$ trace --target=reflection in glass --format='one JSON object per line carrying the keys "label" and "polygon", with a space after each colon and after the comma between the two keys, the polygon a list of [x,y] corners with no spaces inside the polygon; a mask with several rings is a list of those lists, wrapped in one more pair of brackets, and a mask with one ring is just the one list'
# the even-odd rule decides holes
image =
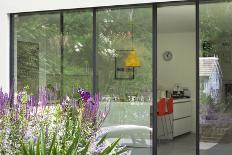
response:
{"label": "reflection in glass", "polygon": [[97,10],[97,82],[98,90],[102,96],[102,104],[109,102],[111,103],[111,112],[104,125],[110,131],[110,137],[115,138],[119,135],[120,138],[122,136],[121,143],[125,144],[131,148],[133,155],[151,154],[151,133],[152,131],[150,125],[150,109],[152,94],[152,41],[151,43],[152,35],[152,7],[147,7],[143,8],[128,8],[106,9]]}
{"label": "reflection in glass", "polygon": [[71,93],[70,91],[73,85],[77,85],[87,90],[92,91],[92,64],[92,36],[93,24],[92,11],[72,11],[64,13],[64,42],[63,65],[63,92],[67,92]]}
{"label": "reflection in glass", "polygon": [[60,73],[61,75],[60,67],[61,63],[60,50],[60,20],[59,14],[45,14],[41,15],[37,14],[38,15],[20,16],[15,16],[15,65],[15,82],[18,90],[22,90],[24,86],[28,85],[31,87],[31,91],[35,94],[37,94],[39,87],[48,87],[48,88],[60,83]]}
{"label": "reflection in glass", "polygon": [[47,88],[52,90],[57,89],[63,89],[64,94],[58,93],[64,96],[70,94],[73,86],[79,86],[92,92],[92,30],[93,30],[92,26],[93,20],[92,15],[92,11],[86,11],[75,11],[62,13],[62,18],[60,13],[49,14],[17,15],[14,17],[15,23],[15,66],[14,71],[16,87],[16,90],[22,90],[24,86],[29,85],[31,93],[38,94],[38,88]]}
{"label": "reflection in glass", "polygon": [[201,44],[200,53],[199,63],[200,69],[200,100],[200,155],[216,155],[221,154],[226,155],[230,155],[232,150],[232,106],[232,81],[232,76],[231,71],[232,65],[231,36],[232,12],[231,10],[232,6],[232,2],[212,3],[205,3],[200,5],[200,46]]}

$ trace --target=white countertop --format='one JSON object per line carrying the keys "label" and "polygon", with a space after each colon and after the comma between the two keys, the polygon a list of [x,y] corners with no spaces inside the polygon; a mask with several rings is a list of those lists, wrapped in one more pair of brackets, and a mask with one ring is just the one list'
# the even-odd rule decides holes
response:
{"label": "white countertop", "polygon": [[174,104],[177,103],[189,102],[193,100],[190,98],[181,98],[179,99],[174,99],[173,102]]}

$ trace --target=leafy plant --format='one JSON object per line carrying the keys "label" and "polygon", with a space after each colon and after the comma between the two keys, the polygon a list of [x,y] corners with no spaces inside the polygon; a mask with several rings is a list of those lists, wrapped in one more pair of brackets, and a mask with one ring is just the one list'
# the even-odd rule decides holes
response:
{"label": "leafy plant", "polygon": [[[99,109],[100,99],[99,94],[92,96],[89,92],[79,88],[73,88],[71,97],[66,96],[59,105],[57,102],[57,96],[49,92],[49,90],[45,88],[41,88],[37,100],[33,95],[29,95],[29,87],[25,87],[23,91],[19,92],[15,95],[7,95],[0,90],[0,143],[0,150],[1,154],[14,154],[37,155],[67,155],[78,154],[82,155],[95,153],[101,155],[114,154],[126,151],[126,148],[118,149],[118,144],[119,140],[117,140],[111,144],[108,144],[104,136],[100,141],[97,141],[96,133],[101,126],[109,112],[109,107],[105,107],[103,112]],[[98,143],[96,146],[91,145]],[[12,105],[12,101],[14,101]]]}
{"label": "leafy plant", "polygon": [[42,127],[38,140],[33,142],[29,141],[29,143],[22,143],[22,148],[21,153],[24,155],[76,155],[74,154],[85,155],[90,154],[90,152],[95,152],[95,154],[102,155],[114,154],[117,155],[124,153],[128,151],[126,147],[122,147],[124,148],[118,150],[116,149],[120,140],[120,139],[115,140],[114,142],[108,145],[105,145],[106,141],[106,135],[101,138],[97,143],[95,150],[90,150],[93,149],[90,144],[92,140],[95,137],[91,137],[88,139],[85,137],[83,137],[81,128],[79,120],[76,127],[72,125],[74,125],[76,120],[72,117],[75,115],[71,115],[72,119],[69,119],[72,121],[66,121],[65,129],[66,131],[64,137],[63,135],[62,144],[64,145],[60,145],[57,139],[56,133],[53,134],[53,137],[51,142],[48,147],[47,145],[45,133],[46,134]]}

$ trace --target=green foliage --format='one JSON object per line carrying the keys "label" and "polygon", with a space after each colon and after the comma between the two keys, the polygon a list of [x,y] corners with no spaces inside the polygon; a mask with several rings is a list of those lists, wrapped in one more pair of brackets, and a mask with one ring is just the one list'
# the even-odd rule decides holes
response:
{"label": "green foliage", "polygon": [[[30,142],[27,144],[22,143],[22,149],[21,154],[24,155],[77,155],[75,154],[84,155],[90,155],[90,151],[89,153],[90,147],[90,142],[87,143],[81,150],[77,150],[78,146],[77,147],[79,140],[80,142],[81,137],[77,137],[73,138],[72,144],[65,150],[60,151],[55,143],[56,137],[54,133],[53,141],[49,148],[49,151],[45,146],[46,141],[45,143],[44,131],[42,129],[39,139],[36,144]],[[118,143],[120,139],[117,139],[117,140],[108,146],[101,152],[97,155],[108,155],[112,153],[118,144]],[[115,155],[119,155],[128,151],[126,147],[124,147],[124,148],[114,153]],[[100,141],[99,145],[105,142],[105,140],[103,137]]]}
{"label": "green foliage", "polygon": [[[17,36],[17,41],[18,67],[18,88],[21,89],[23,85],[31,83],[34,91],[38,90],[38,82],[44,86],[54,85],[63,81],[63,91],[69,95],[71,94],[70,89],[74,83],[79,83],[81,87],[92,90],[92,70],[93,66],[92,53],[92,39],[93,21],[91,9],[85,11],[64,11],[64,43],[63,64],[61,64],[60,43],[60,18],[59,13],[49,14],[45,13],[26,16],[19,16],[15,17],[15,28]],[[103,94],[119,94],[121,98],[126,98],[124,93],[128,92],[136,94],[140,94],[143,92],[150,92],[151,88],[152,74],[151,76],[152,64],[152,11],[151,7],[146,7],[142,8],[136,8],[132,9],[128,8],[108,9],[97,10],[97,67],[98,89]],[[125,49],[127,50],[132,48],[132,23],[133,25],[134,47],[137,51],[143,65],[135,70],[135,79],[131,81],[124,80],[118,81],[114,79],[114,56],[109,53],[105,53],[105,50],[111,49],[112,50]],[[63,75],[61,75],[61,65],[63,65]]]}
{"label": "green foliage", "polygon": [[[86,129],[81,126],[81,120],[77,118],[75,113],[71,108],[69,112],[70,113],[66,116],[65,127],[65,132],[63,138],[62,136],[61,144],[57,137],[55,131],[54,133],[51,142],[47,142],[47,137],[45,136],[46,132],[43,128],[41,128],[40,133],[36,142],[32,142],[30,141],[26,143],[22,143],[22,147],[21,152],[20,154],[27,155],[77,155],[75,154],[84,155],[90,155],[91,149],[92,149],[90,143],[91,145],[92,138],[90,134],[85,135],[87,134]],[[106,155],[110,154],[114,151],[114,154],[121,154],[126,152],[127,148],[125,147],[119,151],[115,151],[120,139],[118,139],[112,143],[104,148],[103,149],[102,151],[97,154],[100,155]],[[105,135],[97,142],[97,146],[100,146],[102,144],[106,143],[106,135]]]}
{"label": "green foliage", "polygon": [[[200,41],[202,46],[201,51],[201,56],[206,57],[210,57],[215,55],[219,55],[222,51],[222,50],[226,50],[228,46],[232,39],[231,36],[232,29],[231,25],[232,17],[231,15],[232,3],[228,2],[224,3],[206,4],[204,4],[200,5]],[[211,46],[208,50],[204,49],[203,48],[203,44],[206,40],[208,42],[212,45]]]}
{"label": "green foliage", "polygon": [[201,95],[200,98],[200,103],[202,104],[209,105],[213,105],[214,104],[214,100],[210,95],[206,95],[206,94],[202,92],[200,95]]}
{"label": "green foliage", "polygon": [[[140,95],[145,92],[151,92],[152,74],[151,75],[152,65],[152,27],[152,9],[148,7],[146,8],[138,8],[132,9],[128,8],[118,9],[104,9],[99,11],[97,15],[97,28],[98,32],[97,45],[98,50],[97,53],[97,58],[98,88],[102,94],[107,95],[113,95],[117,94],[119,98],[125,101],[127,94]],[[135,79],[131,80],[114,80],[115,64],[115,54],[120,54],[124,51],[116,51],[119,50],[128,50],[132,49],[132,35],[134,36],[134,40],[133,45],[136,50],[140,60],[141,60],[141,67],[135,68]],[[106,52],[107,49],[112,51],[111,52]],[[133,35],[132,32],[132,23],[133,25]],[[146,20],[142,19],[146,18]]]}

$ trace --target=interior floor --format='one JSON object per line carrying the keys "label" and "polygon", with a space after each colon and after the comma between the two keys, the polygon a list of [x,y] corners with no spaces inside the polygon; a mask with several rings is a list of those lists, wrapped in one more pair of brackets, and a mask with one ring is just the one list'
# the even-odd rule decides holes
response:
{"label": "interior floor", "polygon": [[169,141],[164,141],[166,142],[160,141],[162,142],[158,143],[158,148],[157,153],[158,151],[158,155],[195,155],[196,153],[196,139],[195,141],[196,135],[194,134],[184,134],[186,135],[179,136],[174,139],[175,140]]}

